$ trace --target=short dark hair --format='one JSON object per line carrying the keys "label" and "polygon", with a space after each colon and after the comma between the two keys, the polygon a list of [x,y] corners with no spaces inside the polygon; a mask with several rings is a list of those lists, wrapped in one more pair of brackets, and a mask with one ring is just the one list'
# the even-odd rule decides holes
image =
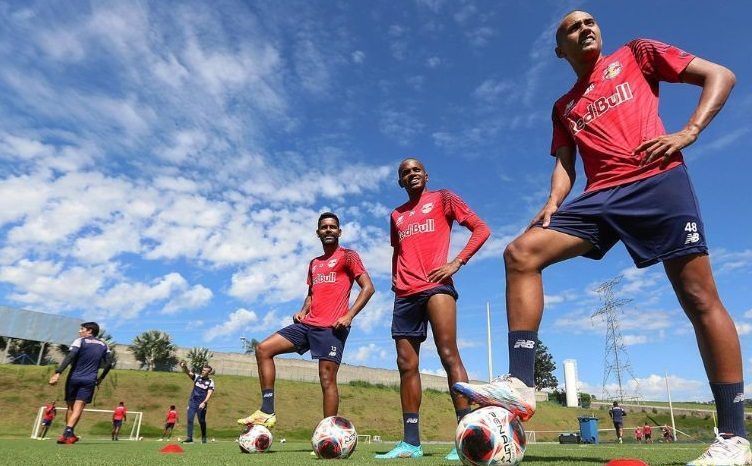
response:
{"label": "short dark hair", "polygon": [[331,218],[335,220],[337,224],[338,228],[340,226],[340,222],[338,216],[332,212],[325,212],[320,215],[320,216],[318,220],[317,226],[320,226],[322,220],[326,219],[327,218]]}
{"label": "short dark hair", "polygon": [[209,368],[210,370],[210,375],[213,371],[213,367],[208,364],[204,364],[203,367],[204,368]]}
{"label": "short dark hair", "polygon": [[618,406],[618,402],[617,401],[613,401],[613,406]]}
{"label": "short dark hair", "polygon": [[171,410],[175,410],[176,409],[175,405],[171,405],[170,408]]}
{"label": "short dark hair", "polygon": [[120,405],[124,405],[124,402],[122,401],[119,402]]}
{"label": "short dark hair", "polygon": [[81,324],[81,327],[90,330],[92,334],[92,336],[97,337],[98,337],[100,331],[100,327],[98,323],[94,322],[86,322]]}

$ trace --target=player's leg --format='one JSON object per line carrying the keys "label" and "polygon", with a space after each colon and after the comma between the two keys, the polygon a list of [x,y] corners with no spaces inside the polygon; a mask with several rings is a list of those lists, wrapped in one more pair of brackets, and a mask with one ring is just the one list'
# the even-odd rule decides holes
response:
{"label": "player's leg", "polygon": [[746,439],[744,408],[744,396],[743,371],[739,338],[733,321],[722,303],[717,291],[708,255],[689,255],[665,261],[664,268],[682,307],[693,325],[697,342],[716,405],[719,436],[706,452],[691,464],[702,465],[718,460],[720,454],[731,463],[735,461],[741,464],[752,463],[752,454],[749,443]]}
{"label": "player's leg", "polygon": [[403,440],[387,453],[376,455],[376,459],[409,458],[423,457],[423,453],[420,440],[419,421],[419,410],[422,399],[422,390],[419,369],[419,355],[420,345],[423,339],[406,337],[395,337],[398,370],[400,375],[400,397],[403,416]]}
{"label": "player's leg", "polygon": [[198,410],[198,405],[190,402],[188,406],[186,420],[186,438],[182,443],[193,443],[194,419]]}
{"label": "player's leg", "polygon": [[[542,272],[547,266],[568,259],[586,254],[593,249],[593,241],[549,228],[532,227],[508,245],[504,253],[506,277],[506,297],[508,328],[509,362],[509,376],[501,378],[489,384],[478,386],[460,383],[453,386],[454,390],[466,396],[473,402],[483,405],[495,405],[504,407],[515,413],[523,420],[529,419],[535,413],[534,376],[535,354],[538,342],[537,335],[543,312],[543,294]],[[605,252],[611,245],[604,247]]]}
{"label": "player's leg", "polygon": [[[468,377],[457,347],[456,324],[456,304],[455,297],[449,294],[435,294],[428,299],[427,306],[428,319],[431,324],[434,340],[441,363],[447,374],[449,387],[458,382],[468,382]],[[452,392],[452,400],[458,420],[470,411],[467,398]]]}
{"label": "player's leg", "polygon": [[207,444],[207,426],[206,421],[207,407],[197,409],[197,416],[201,432],[202,440],[202,444]]}
{"label": "player's leg", "polygon": [[319,376],[322,390],[323,400],[323,417],[336,416],[338,412],[339,400],[337,381],[337,375],[339,367],[338,363],[329,360],[319,359]]}
{"label": "player's leg", "polygon": [[[427,313],[428,319],[431,324],[435,344],[443,367],[447,374],[448,384],[450,388],[456,383],[461,382],[468,383],[468,377],[457,346],[456,323],[456,294],[452,288],[452,294],[436,293],[427,300]],[[467,398],[459,394],[450,391],[451,397],[455,411],[457,423],[470,411],[470,406]],[[444,458],[451,461],[459,461],[459,457],[455,448]]]}
{"label": "player's leg", "polygon": [[255,353],[259,375],[259,379],[261,391],[261,407],[247,417],[238,419],[237,423],[245,425],[257,424],[272,428],[276,423],[274,399],[274,389],[276,378],[276,367],[274,361],[274,357],[280,354],[295,352],[298,346],[291,338],[298,338],[305,333],[302,324],[293,324],[268,337],[257,346]]}

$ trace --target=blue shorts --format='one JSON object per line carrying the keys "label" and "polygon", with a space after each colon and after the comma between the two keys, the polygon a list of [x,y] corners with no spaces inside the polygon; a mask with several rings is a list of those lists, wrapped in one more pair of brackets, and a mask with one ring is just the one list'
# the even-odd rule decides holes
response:
{"label": "blue shorts", "polygon": [[452,296],[456,301],[458,298],[458,294],[452,285],[442,285],[412,295],[401,297],[395,297],[391,332],[393,339],[408,337],[407,338],[417,339],[421,342],[425,341],[427,337],[427,324],[428,320],[427,307],[427,303],[430,297],[437,294],[446,294]]}
{"label": "blue shorts", "polygon": [[113,427],[119,427],[121,426],[123,421],[121,420],[113,420],[112,423]]}
{"label": "blue shorts", "polygon": [[685,166],[681,165],[666,172],[624,185],[586,193],[565,204],[552,216],[549,228],[584,239],[592,243],[594,247],[583,256],[599,260],[619,241],[623,241],[637,268],[643,268],[662,261],[693,254],[707,254],[707,245],[698,203]]}
{"label": "blue shorts", "polygon": [[300,323],[295,323],[278,331],[277,333],[292,343],[295,347],[296,352],[303,354],[310,350],[312,359],[320,359],[332,361],[337,364],[341,363],[343,353],[345,345],[350,329],[335,330],[333,327],[318,327]]}
{"label": "blue shorts", "polygon": [[83,401],[88,404],[92,401],[96,385],[96,381],[72,379],[68,378],[66,382],[65,391],[65,402],[72,403],[76,401]]}

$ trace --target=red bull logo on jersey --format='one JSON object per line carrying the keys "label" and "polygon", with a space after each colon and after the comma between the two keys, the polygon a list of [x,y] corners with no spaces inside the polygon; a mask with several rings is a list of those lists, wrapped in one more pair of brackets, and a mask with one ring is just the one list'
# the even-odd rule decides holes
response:
{"label": "red bull logo on jersey", "polygon": [[575,120],[570,119],[571,127],[573,134],[576,134],[583,129],[590,123],[609,111],[609,110],[618,106],[634,97],[629,83],[626,82],[616,86],[614,93],[610,96],[600,97],[587,106],[587,111],[582,117]]}
{"label": "red bull logo on jersey", "polygon": [[621,72],[623,68],[619,61],[615,61],[607,66],[603,73],[603,79],[609,79],[607,80],[613,79],[618,76]]}
{"label": "red bull logo on jersey", "polygon": [[421,212],[425,214],[430,213],[433,208],[433,203],[431,202],[424,204],[421,209]]}
{"label": "red bull logo on jersey", "polygon": [[325,274],[318,274],[313,277],[312,284],[315,285],[322,283],[336,283],[336,272],[332,272]]}
{"label": "red bull logo on jersey", "polygon": [[422,223],[413,223],[408,225],[407,228],[398,232],[399,237],[399,241],[402,241],[406,237],[424,233],[433,232],[435,231],[435,219],[428,219]]}
{"label": "red bull logo on jersey", "polygon": [[337,263],[337,259],[331,259],[327,264],[329,268],[330,268],[334,267]]}

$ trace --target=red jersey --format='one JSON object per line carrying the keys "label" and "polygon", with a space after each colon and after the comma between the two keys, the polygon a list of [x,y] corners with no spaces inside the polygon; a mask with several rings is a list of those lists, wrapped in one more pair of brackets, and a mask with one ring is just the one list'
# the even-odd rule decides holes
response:
{"label": "red jersey", "polygon": [[126,408],[123,406],[119,406],[115,408],[113,415],[113,420],[122,420],[126,415]]}
{"label": "red jersey", "polygon": [[[449,250],[451,229],[454,221],[461,223],[476,215],[459,196],[449,190],[425,191],[416,202],[410,201],[395,209],[391,214],[390,228],[391,234],[391,244],[395,249],[394,254],[392,287],[398,297],[408,296],[445,284],[452,284],[451,277],[442,283],[431,282],[426,278],[431,271],[446,264]],[[460,257],[465,263],[470,257]]]}
{"label": "red jersey", "polygon": [[318,327],[331,327],[342,316],[348,312],[350,292],[355,279],[366,271],[357,253],[349,249],[339,247],[330,255],[323,255],[313,259],[310,263],[307,277],[311,298],[310,311],[302,321],[302,323]]}
{"label": "red jersey", "polygon": [[176,410],[169,410],[166,417],[166,422],[169,423],[176,423],[177,421],[178,415]]}
{"label": "red jersey", "polygon": [[644,434],[648,435],[652,434],[652,430],[651,426],[647,425],[645,425],[643,429]]}
{"label": "red jersey", "polygon": [[44,411],[43,420],[48,421],[53,421],[57,413],[56,408],[56,407],[51,404],[46,404],[45,407]]}
{"label": "red jersey", "polygon": [[594,191],[624,184],[649,177],[682,164],[683,160],[681,153],[677,152],[672,155],[667,166],[661,169],[662,157],[643,167],[639,165],[644,155],[631,152],[644,141],[667,134],[658,113],[659,81],[678,82],[680,74],[695,56],[674,47],[657,41],[636,38],[611,54],[600,58],[590,75],[581,77],[570,91],[554,103],[552,117],[553,121],[552,156],[563,146],[577,147],[582,158],[587,179],[586,192]]}

